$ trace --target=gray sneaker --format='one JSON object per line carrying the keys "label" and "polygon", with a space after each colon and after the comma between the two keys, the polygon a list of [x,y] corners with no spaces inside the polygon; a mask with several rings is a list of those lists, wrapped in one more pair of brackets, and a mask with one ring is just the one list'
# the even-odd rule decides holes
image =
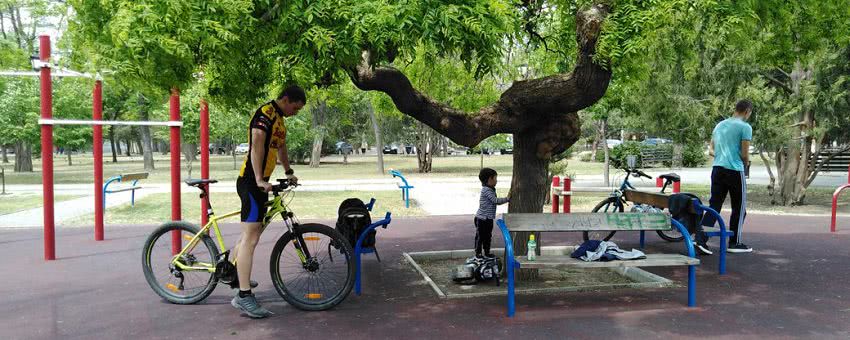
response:
{"label": "gray sneaker", "polygon": [[238,294],[231,300],[231,305],[236,308],[247,314],[249,317],[257,319],[259,318],[263,318],[274,315],[274,313],[260,306],[253,294],[242,298],[241,299]]}

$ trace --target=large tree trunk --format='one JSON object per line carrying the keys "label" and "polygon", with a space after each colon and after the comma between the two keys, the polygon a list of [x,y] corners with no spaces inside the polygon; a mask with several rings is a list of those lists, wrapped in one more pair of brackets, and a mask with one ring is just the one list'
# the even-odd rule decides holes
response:
{"label": "large tree trunk", "polygon": [[31,172],[33,171],[31,146],[25,142],[17,142],[15,146],[15,161],[14,172]]}
{"label": "large tree trunk", "polygon": [[377,152],[377,167],[380,174],[382,174],[385,172],[383,156],[383,146],[382,136],[381,132],[374,109],[370,101],[367,104],[367,110],[370,116],[372,126],[375,136]]}
{"label": "large tree trunk", "polygon": [[432,168],[433,154],[434,148],[435,134],[433,130],[422,123],[418,123],[416,146],[416,152],[418,164],[418,173],[430,173]]}
{"label": "large tree trunk", "polygon": [[[812,138],[815,120],[813,111],[804,105],[798,116],[798,120],[792,127],[792,135],[784,150],[782,161],[782,166],[779,171],[779,184],[780,188],[778,202],[784,206],[804,204],[805,190],[809,183],[808,179],[813,167],[810,164]],[[811,71],[805,69],[800,62],[796,62],[793,70],[790,75],[790,82],[791,98],[802,101],[800,92],[803,85],[803,81],[811,77]]]}
{"label": "large tree trunk", "polygon": [[[605,93],[611,78],[610,70],[594,61],[595,48],[608,7],[601,5],[596,5],[586,10],[577,11],[576,16],[578,54],[574,70],[568,74],[557,74],[535,79],[516,81],[504,92],[495,104],[481,109],[476,113],[468,113],[438,102],[415,89],[408,78],[395,68],[375,65],[370,50],[363,51],[361,63],[348,69],[350,79],[360,90],[385,92],[390,97],[399,111],[429,126],[458,144],[473,148],[487,137],[500,133],[514,133],[513,171],[510,212],[541,213],[546,195],[549,190],[547,179],[548,164],[552,155],[559,154],[574,144],[580,134],[580,123],[576,112],[597,102]],[[524,255],[528,234],[522,233],[514,236],[514,246],[517,255]],[[520,278],[527,278],[536,274],[520,272]]]}
{"label": "large tree trunk", "polygon": [[[142,147],[144,163],[144,169],[147,171],[151,171],[155,170],[155,166],[154,162],[153,153],[152,140],[149,126],[140,126],[141,143]],[[139,93],[138,101],[140,112],[140,119],[143,121],[148,121],[149,117],[146,99]]]}

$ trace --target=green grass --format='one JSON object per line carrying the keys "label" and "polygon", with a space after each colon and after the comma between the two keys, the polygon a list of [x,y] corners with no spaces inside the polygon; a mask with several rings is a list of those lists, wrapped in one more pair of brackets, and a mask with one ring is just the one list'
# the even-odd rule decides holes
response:
{"label": "green grass", "polygon": [[[0,195],[0,215],[3,215],[36,208],[43,206],[43,198],[41,195],[29,194],[8,194],[6,195]],[[83,196],[67,195],[54,195],[54,201],[57,202],[65,201],[78,198]]]}
{"label": "green grass", "polygon": [[[373,197],[377,199],[372,216],[373,221],[382,219],[386,211],[392,212],[393,217],[410,216],[422,216],[426,213],[419,208],[415,201],[411,200],[411,207],[407,210],[397,191],[378,191],[371,193],[356,191],[336,191],[334,192],[296,192],[287,197],[291,199],[289,207],[300,219],[336,219],[339,205],[344,199],[354,197],[362,199],[367,203],[369,199]],[[171,201],[170,194],[153,194],[136,201],[135,208],[127,204],[107,209],[105,216],[105,224],[158,224],[171,219]],[[220,193],[212,195],[211,203],[217,215],[221,215],[240,210],[239,198],[236,193]],[[197,193],[183,193],[181,200],[182,215],[183,219],[195,223],[200,223],[200,201]],[[61,223],[68,226],[93,225],[93,215],[90,214],[69,220]],[[223,222],[239,222],[238,216]]]}
{"label": "green grass", "polygon": [[[419,175],[416,156],[384,155],[385,170],[395,169],[412,178],[421,177],[476,177],[480,169],[481,160],[479,155],[440,157],[435,157],[433,161],[432,173]],[[293,166],[299,178],[307,180],[386,178],[387,174],[377,173],[377,156],[352,156],[348,158],[348,164],[343,164],[340,156],[325,157],[319,168],[311,168],[307,165],[297,164]],[[73,166],[68,166],[64,157],[55,157],[54,162],[54,184],[67,184],[93,183],[93,160],[91,154],[74,155]],[[213,155],[210,159],[210,177],[223,181],[235,181],[245,155],[238,155],[235,163],[232,156]],[[131,157],[120,156],[117,163],[111,163],[111,157],[104,157],[104,180],[116,175],[126,173],[145,172],[141,156],[135,155]],[[6,184],[41,184],[41,162],[37,158],[34,162],[34,172],[26,173],[6,172]],[[170,162],[168,157],[157,154],[155,158],[155,170],[151,172],[149,178],[140,183],[168,183],[170,179]],[[484,156],[484,166],[492,168],[504,176],[512,173],[512,156],[508,155]],[[602,164],[581,162],[577,160],[571,160],[567,172],[581,175],[601,173]],[[196,178],[200,176],[200,161],[195,161],[192,165],[192,177]],[[181,178],[188,178],[186,162],[182,160]],[[282,169],[277,169],[275,175],[283,176]]]}

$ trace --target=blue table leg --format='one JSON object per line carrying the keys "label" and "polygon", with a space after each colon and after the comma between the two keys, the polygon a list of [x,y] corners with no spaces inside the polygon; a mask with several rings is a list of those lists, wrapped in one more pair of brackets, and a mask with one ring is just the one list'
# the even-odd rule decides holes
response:
{"label": "blue table leg", "polygon": [[696,307],[696,269],[694,265],[690,265],[688,268],[688,307]]}
{"label": "blue table leg", "polygon": [[640,248],[643,249],[645,248],[645,231],[640,231]]}

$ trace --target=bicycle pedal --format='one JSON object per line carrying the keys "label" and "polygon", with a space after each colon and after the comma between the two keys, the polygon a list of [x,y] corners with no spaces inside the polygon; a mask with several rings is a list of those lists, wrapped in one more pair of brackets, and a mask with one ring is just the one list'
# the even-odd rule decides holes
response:
{"label": "bicycle pedal", "polygon": [[176,293],[178,293],[180,289],[175,285],[171,283],[169,283],[165,285],[165,289],[166,288]]}

